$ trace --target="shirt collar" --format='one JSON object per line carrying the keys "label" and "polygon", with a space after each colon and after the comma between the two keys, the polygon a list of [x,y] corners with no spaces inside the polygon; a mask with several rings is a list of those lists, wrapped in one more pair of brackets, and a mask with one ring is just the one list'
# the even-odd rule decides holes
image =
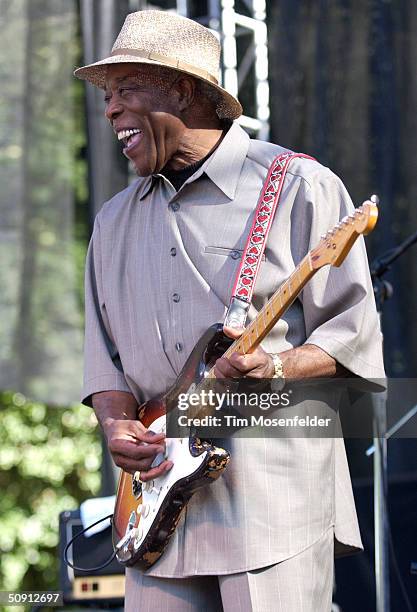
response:
{"label": "shirt collar", "polygon": [[[184,184],[188,184],[199,178],[204,172],[231,201],[234,198],[241,172],[249,147],[249,136],[238,123],[234,121],[220,144],[214,152],[208,159]],[[150,192],[154,187],[160,175],[153,175],[146,178],[142,184],[141,194],[138,200],[143,200]]]}
{"label": "shirt collar", "polygon": [[144,178],[141,184],[141,191],[139,196],[139,200],[141,201],[151,192],[154,187],[154,186],[157,181],[157,176],[155,175],[154,175]]}
{"label": "shirt collar", "polygon": [[239,124],[235,121],[227,132],[219,146],[214,153],[200,169],[200,173],[205,172],[210,179],[219,187],[228,198],[232,200],[235,196],[236,191],[242,168],[248,152],[250,141],[248,134],[241,128]]}

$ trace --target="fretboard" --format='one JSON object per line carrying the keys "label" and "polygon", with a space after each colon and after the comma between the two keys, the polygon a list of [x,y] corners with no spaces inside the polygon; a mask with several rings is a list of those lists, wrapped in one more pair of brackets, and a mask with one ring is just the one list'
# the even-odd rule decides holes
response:
{"label": "fretboard", "polygon": [[[233,353],[244,354],[252,352],[263,340],[297,297],[305,285],[317,270],[313,269],[311,264],[310,253],[308,253],[298,265],[290,276],[279,288],[268,301],[259,312],[256,317],[245,329],[243,333],[227,350],[224,354],[225,357],[230,357]],[[212,367],[205,378],[215,378],[214,367]]]}

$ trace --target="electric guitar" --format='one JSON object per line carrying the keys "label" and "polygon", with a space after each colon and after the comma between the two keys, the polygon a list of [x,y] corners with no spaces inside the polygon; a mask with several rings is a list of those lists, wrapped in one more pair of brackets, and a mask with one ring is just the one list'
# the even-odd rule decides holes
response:
{"label": "electric guitar", "polygon": [[[159,559],[174,532],[182,511],[196,489],[212,483],[222,474],[230,459],[229,452],[191,433],[185,438],[167,438],[165,455],[158,455],[152,465],[157,465],[166,457],[173,461],[173,468],[151,482],[141,483],[139,471],[132,475],[122,471],[119,482],[113,520],[113,543],[118,561],[127,566],[136,565],[146,570]],[[257,347],[292,303],[312,276],[325,265],[340,266],[359,235],[371,232],[376,224],[378,213],[376,204],[369,200],[320,238],[319,244],[304,257],[290,276],[273,295],[237,340],[233,341],[223,334],[221,324],[214,325],[207,330],[193,350],[175,384],[165,393],[146,402],[138,408],[138,418],[143,425],[156,433],[165,432],[167,412],[177,407],[179,394],[198,393],[209,378],[214,378],[214,362],[222,355],[229,357],[235,352],[242,354],[250,353]]]}

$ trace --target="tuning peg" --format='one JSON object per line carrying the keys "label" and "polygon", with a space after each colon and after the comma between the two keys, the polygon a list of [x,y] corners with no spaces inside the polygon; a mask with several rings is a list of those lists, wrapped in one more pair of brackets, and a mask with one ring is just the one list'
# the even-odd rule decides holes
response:
{"label": "tuning peg", "polygon": [[373,194],[370,199],[372,203],[376,204],[377,205],[378,205],[380,201],[378,196],[375,194]]}

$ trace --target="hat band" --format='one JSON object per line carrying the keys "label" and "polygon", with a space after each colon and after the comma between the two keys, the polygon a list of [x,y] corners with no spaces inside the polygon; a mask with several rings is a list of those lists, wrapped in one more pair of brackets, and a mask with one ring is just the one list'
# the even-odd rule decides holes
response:
{"label": "hat band", "polygon": [[119,55],[126,55],[133,56],[158,62],[180,70],[192,73],[218,86],[218,80],[213,75],[206,71],[187,63],[177,59],[171,58],[161,54],[140,50],[124,48],[114,49],[111,53],[112,57]]}

